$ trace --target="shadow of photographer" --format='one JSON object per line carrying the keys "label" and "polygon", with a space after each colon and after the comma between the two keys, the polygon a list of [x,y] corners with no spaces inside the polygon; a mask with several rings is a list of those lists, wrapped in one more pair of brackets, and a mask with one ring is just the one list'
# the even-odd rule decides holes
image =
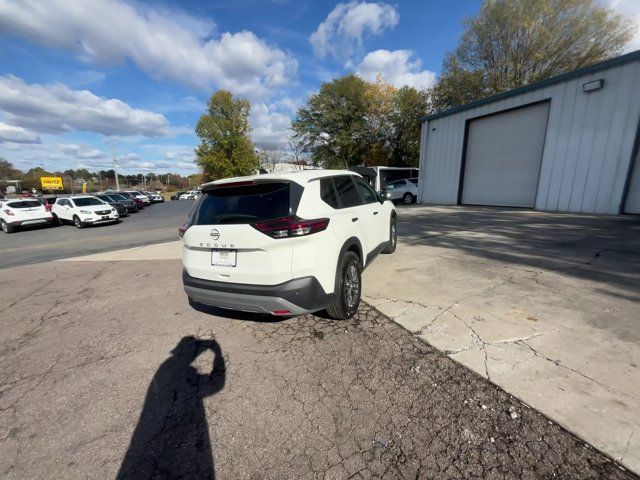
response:
{"label": "shadow of photographer", "polygon": [[[215,340],[202,340],[186,335],[171,352],[171,356],[159,367],[148,388],[143,408],[126,454],[117,475],[117,479],[160,478],[215,478],[213,454],[203,399],[222,390],[225,382],[225,363],[220,346]],[[200,374],[192,364],[199,354],[211,349],[215,357],[210,374]]]}

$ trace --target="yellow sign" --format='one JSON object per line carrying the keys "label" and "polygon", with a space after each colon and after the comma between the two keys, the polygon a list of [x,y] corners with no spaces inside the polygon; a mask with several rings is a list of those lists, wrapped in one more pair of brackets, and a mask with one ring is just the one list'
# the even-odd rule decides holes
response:
{"label": "yellow sign", "polygon": [[61,177],[40,177],[42,189],[49,190],[64,190],[62,179]]}
{"label": "yellow sign", "polygon": [[82,193],[85,194],[87,193],[87,184],[88,183],[84,182],[82,184]]}

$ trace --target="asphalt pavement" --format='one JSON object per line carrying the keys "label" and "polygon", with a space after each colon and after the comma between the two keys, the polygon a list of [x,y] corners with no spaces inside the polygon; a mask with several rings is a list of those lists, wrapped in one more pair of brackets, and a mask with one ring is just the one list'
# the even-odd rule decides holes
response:
{"label": "asphalt pavement", "polygon": [[0,233],[0,269],[16,266],[36,263],[77,256],[174,240],[178,238],[177,229],[185,220],[194,203],[193,201],[169,201],[152,205],[143,210],[125,217],[120,224],[108,224],[80,229],[70,225],[52,227],[23,229],[11,234]]}
{"label": "asphalt pavement", "polygon": [[632,474],[550,420],[419,339],[365,303],[353,320],[340,322],[312,315],[276,321],[271,318],[238,315],[189,305],[180,281],[180,260],[147,261],[52,262],[9,269],[0,274],[0,477],[7,479],[101,479],[105,478],[268,479],[427,478],[431,479],[508,478],[618,479],[634,478]]}

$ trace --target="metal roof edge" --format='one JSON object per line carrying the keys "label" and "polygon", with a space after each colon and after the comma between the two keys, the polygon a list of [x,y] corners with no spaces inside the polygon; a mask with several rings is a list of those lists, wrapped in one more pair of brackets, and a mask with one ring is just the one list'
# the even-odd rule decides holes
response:
{"label": "metal roof edge", "polygon": [[525,93],[542,88],[587,74],[615,67],[636,61],[640,61],[640,49],[632,52],[606,60],[601,62],[568,72],[537,82],[504,92],[463,105],[422,117],[421,123],[457,113],[500,100]]}

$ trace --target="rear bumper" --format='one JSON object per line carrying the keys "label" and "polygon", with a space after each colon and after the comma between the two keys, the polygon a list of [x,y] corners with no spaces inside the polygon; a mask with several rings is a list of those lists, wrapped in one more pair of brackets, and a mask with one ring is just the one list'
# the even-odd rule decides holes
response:
{"label": "rear bumper", "polygon": [[289,311],[293,316],[321,310],[327,307],[333,299],[333,294],[327,294],[315,277],[306,277],[295,279],[273,286],[242,284],[212,281],[191,277],[187,272],[183,270],[183,282],[185,291],[190,299],[202,304],[235,310],[271,314],[275,311]]}
{"label": "rear bumper", "polygon": [[39,218],[36,218],[24,220],[6,222],[14,226],[24,226],[37,225],[41,225],[53,222],[53,217],[43,217]]}

